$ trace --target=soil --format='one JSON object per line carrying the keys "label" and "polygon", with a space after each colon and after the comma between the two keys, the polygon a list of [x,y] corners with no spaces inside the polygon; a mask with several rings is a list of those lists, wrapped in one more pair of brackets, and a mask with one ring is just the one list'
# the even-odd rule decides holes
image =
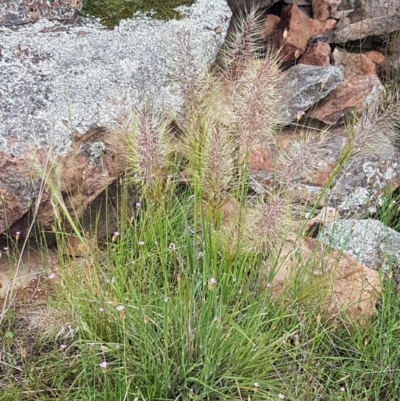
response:
{"label": "soil", "polygon": [[19,308],[41,302],[45,299],[52,281],[48,279],[48,275],[56,269],[58,265],[54,250],[48,249],[45,254],[39,253],[37,245],[28,245],[21,256],[22,244],[17,247],[12,247],[7,251],[2,250],[0,261],[0,313],[8,308],[12,302],[13,307]]}

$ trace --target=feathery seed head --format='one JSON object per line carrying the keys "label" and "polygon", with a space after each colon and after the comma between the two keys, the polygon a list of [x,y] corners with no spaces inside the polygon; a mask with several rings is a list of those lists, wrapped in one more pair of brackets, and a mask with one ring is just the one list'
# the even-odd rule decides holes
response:
{"label": "feathery seed head", "polygon": [[318,167],[318,164],[326,153],[326,137],[324,133],[312,132],[311,130],[308,132],[302,133],[302,137],[298,140],[294,142],[286,149],[280,151],[274,164],[274,177],[276,182],[279,186],[288,187],[296,181],[307,179],[315,172]]}
{"label": "feathery seed head", "polygon": [[260,11],[257,7],[252,7],[249,12],[241,14],[238,18],[232,34],[226,39],[226,49],[223,50],[223,69],[225,78],[230,82],[234,82],[239,79],[252,59],[261,48],[257,43],[261,36],[263,24]]}
{"label": "feathery seed head", "polygon": [[221,126],[217,126],[210,129],[206,138],[201,158],[201,175],[200,180],[202,191],[206,200],[219,206],[226,200],[228,190],[234,175],[234,167],[235,163],[234,148],[227,131]]}
{"label": "feathery seed head", "polygon": [[348,142],[351,146],[351,153],[350,157],[376,155],[385,151],[391,149],[398,136],[398,130],[400,126],[400,101],[394,100],[388,104],[383,106],[384,110],[382,112],[382,104],[377,101],[365,107],[356,124],[352,126],[348,127]]}
{"label": "feathery seed head", "polygon": [[167,141],[167,137],[169,133],[166,122],[146,108],[145,110],[137,111],[134,116],[131,129],[126,136],[126,146],[128,171],[136,181],[141,182],[143,186],[152,187],[155,183],[159,183],[167,176],[166,171],[168,164],[168,157],[170,153],[170,149]]}
{"label": "feathery seed head", "polygon": [[196,60],[191,33],[186,29],[182,29],[177,32],[175,46],[173,50],[173,69],[170,75],[170,80],[175,86],[177,92],[184,102],[182,108],[178,114],[177,119],[178,125],[184,126],[191,113],[195,110],[198,103],[198,97],[204,72],[199,71],[199,64]]}
{"label": "feathery seed head", "polygon": [[286,238],[292,224],[294,212],[294,206],[289,197],[282,193],[270,194],[266,200],[260,202],[254,207],[248,210],[246,214],[243,235],[243,242],[246,249],[256,252],[264,252],[273,253],[282,243]]}
{"label": "feathery seed head", "polygon": [[273,143],[275,135],[280,127],[288,123],[284,110],[284,99],[280,96],[283,91],[283,74],[280,70],[279,65],[279,59],[276,53],[268,53],[264,60],[253,60],[249,65],[237,86],[233,96],[233,107],[236,117],[236,129],[242,149],[248,152],[251,148],[259,143]]}

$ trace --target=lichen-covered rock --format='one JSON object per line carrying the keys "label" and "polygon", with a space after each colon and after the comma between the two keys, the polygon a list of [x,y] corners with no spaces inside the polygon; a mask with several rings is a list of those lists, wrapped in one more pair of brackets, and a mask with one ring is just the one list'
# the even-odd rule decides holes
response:
{"label": "lichen-covered rock", "polygon": [[358,220],[350,219],[348,220],[339,220],[329,224],[318,234],[318,239],[329,244],[333,247],[343,251],[371,269],[375,270],[382,269],[386,272],[390,267],[397,269],[400,265],[400,233],[392,229],[387,227],[380,221],[372,219]]}
{"label": "lichen-covered rock", "polygon": [[324,67],[299,64],[290,68],[287,75],[284,93],[288,100],[289,107],[288,112],[291,118],[294,119],[299,111],[304,111],[308,109],[320,100],[327,96],[332,91],[340,85],[344,78],[342,67],[330,66]]}
{"label": "lichen-covered rock", "polygon": [[65,21],[73,21],[77,14],[81,9],[83,4],[82,0],[2,0],[0,3],[0,26],[17,26],[29,23],[33,23],[42,18],[50,20]]}
{"label": "lichen-covered rock", "polygon": [[329,192],[329,205],[337,207],[340,212],[342,217],[349,218],[365,216],[375,213],[381,205],[383,194],[388,187],[397,188],[400,186],[400,152],[395,148],[391,148],[383,152],[377,151],[376,154],[372,154],[363,157],[353,158],[347,161],[338,175],[333,186]]}
{"label": "lichen-covered rock", "polygon": [[[182,51],[178,57],[177,35],[188,32],[196,63],[201,74],[214,59],[225,37],[231,14],[226,0],[199,0],[186,10],[183,20],[158,21],[145,17],[122,21],[114,30],[106,30],[97,23],[85,21],[81,24],[63,24],[42,19],[35,23],[22,26],[17,29],[0,28],[0,203],[0,234],[27,213],[39,195],[38,163],[44,169],[57,165],[59,177],[54,177],[62,183],[60,189],[70,211],[76,210],[80,216],[91,201],[124,171],[124,164],[118,150],[119,142],[109,134],[123,127],[133,107],[144,102],[151,102],[156,109],[176,112],[183,103],[169,77],[175,65],[174,58],[184,57]],[[49,194],[44,193],[38,219],[48,227],[53,213]]]}

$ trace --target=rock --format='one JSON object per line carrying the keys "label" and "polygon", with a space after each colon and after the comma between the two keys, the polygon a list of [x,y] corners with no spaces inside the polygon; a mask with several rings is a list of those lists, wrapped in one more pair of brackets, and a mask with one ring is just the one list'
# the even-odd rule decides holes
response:
{"label": "rock", "polygon": [[[43,244],[39,245],[34,241],[30,241],[29,247],[23,247],[21,241],[11,248],[10,243],[1,243],[0,274],[0,308],[3,308],[3,302],[4,298],[10,303],[17,298],[22,290],[28,287],[31,281],[42,276],[45,271],[49,272],[53,271],[59,267],[59,260],[53,249],[44,249]],[[43,276],[40,283],[40,286],[38,281],[32,295],[37,298],[39,288],[43,286]],[[17,269],[14,260],[16,253],[20,259]],[[25,305],[30,301],[24,293],[23,301]],[[4,246],[8,246],[8,250],[4,252]]]}
{"label": "rock", "polygon": [[2,0],[0,6],[0,26],[18,26],[29,23],[32,23],[44,18],[49,20],[66,21],[70,22],[74,20],[77,14],[81,9],[83,4],[82,0],[60,0],[54,1],[32,0],[28,1],[24,0]]}
{"label": "rock", "polygon": [[311,0],[283,0],[284,3],[289,4],[297,4],[297,6],[309,6],[311,2]]}
{"label": "rock", "polygon": [[337,7],[340,1],[341,0],[312,0],[312,2],[313,18],[321,21],[325,21],[329,18],[337,11]]}
{"label": "rock", "polygon": [[325,98],[330,92],[337,88],[344,78],[342,67],[332,66],[325,67],[304,65],[305,64],[298,64],[288,70],[284,92],[288,99],[289,108],[288,113],[292,119],[295,119],[299,111],[304,111],[308,109],[320,100]]}
{"label": "rock", "polygon": [[377,75],[376,65],[366,54],[360,53],[350,53],[343,50],[339,48],[335,48],[332,54],[333,64],[337,66],[343,66],[345,78],[350,80],[359,76],[366,75]]}
{"label": "rock", "polygon": [[[276,34],[276,42],[281,43],[282,47],[281,53],[283,61],[294,61],[300,57],[305,52],[310,38],[316,35],[322,35],[333,30],[336,24],[336,20],[328,20],[323,22],[310,18],[300,11],[299,7],[295,4],[286,6],[283,10]],[[283,34],[286,29],[287,35],[284,41]]]}
{"label": "rock", "polygon": [[341,17],[338,22],[336,26],[336,29],[341,29],[347,27],[351,24],[350,19],[345,17]]}
{"label": "rock", "polygon": [[261,0],[256,3],[252,0],[227,0],[227,2],[233,13],[234,17],[245,12],[249,10],[256,5],[258,7],[263,8],[267,8],[271,6],[280,0]]}
{"label": "rock", "polygon": [[[344,138],[334,134],[330,136],[328,140],[323,141],[321,137],[321,131],[317,129],[312,129],[286,128],[276,137],[276,149],[260,144],[251,150],[247,164],[250,170],[251,181],[250,182],[251,188],[256,192],[261,193],[271,186],[271,183],[275,181],[274,174],[274,162],[277,158],[279,152],[286,151],[292,146],[303,139],[306,135],[311,136],[323,146],[323,152],[313,153],[306,154],[313,160],[314,170],[307,177],[293,180],[287,189],[296,201],[305,204],[314,204],[318,202],[321,206],[324,202],[324,197],[320,197],[321,192],[328,182],[335,167],[343,146]],[[292,166],[296,165],[295,159]],[[298,170],[294,166],[293,171]]]}
{"label": "rock", "polygon": [[309,21],[310,31],[311,37],[318,35],[322,33],[322,34],[333,31],[337,23],[337,21],[333,19],[326,19],[328,20],[322,22],[318,20],[314,19],[310,19]]}
{"label": "rock", "polygon": [[400,152],[395,148],[386,150],[383,154],[378,150],[375,154],[348,160],[340,171],[328,196],[328,205],[337,207],[343,219],[344,218],[364,218],[376,212],[381,205],[385,190],[389,187],[395,189],[400,186]]}
{"label": "rock", "polygon": [[319,39],[332,44],[342,44],[351,41],[356,41],[371,36],[381,36],[398,30],[400,25],[400,14],[390,16],[382,16],[370,19],[365,19],[358,22],[352,23],[325,35]]}
{"label": "rock", "polygon": [[377,51],[369,51],[365,53],[365,56],[369,58],[372,61],[378,66],[382,66],[385,61],[385,56],[381,53]]}
{"label": "rock", "polygon": [[331,55],[335,66],[343,66],[345,80],[334,90],[316,106],[314,110],[310,112],[310,117],[321,121],[327,124],[335,124],[340,121],[351,111],[359,114],[366,105],[381,98],[385,92],[384,88],[376,74],[377,66],[370,58],[363,54],[349,53],[337,47]]}
{"label": "rock", "polygon": [[308,6],[304,5],[300,5],[298,6],[301,12],[307,16],[308,18],[312,18],[312,8],[310,3]]}
{"label": "rock", "polygon": [[[24,216],[32,215],[31,207],[39,196],[40,184],[38,165],[45,171],[45,165],[53,171],[52,178],[57,184],[70,213],[81,216],[89,203],[124,171],[124,162],[119,153],[119,139],[110,133],[123,130],[133,107],[149,100],[157,110],[169,109],[176,112],[183,102],[168,78],[173,68],[173,59],[178,52],[177,35],[188,31],[194,52],[195,62],[201,74],[213,60],[225,36],[231,13],[225,0],[199,0],[188,9],[188,15],[181,20],[158,21],[145,17],[122,21],[112,32],[89,20],[80,25],[66,25],[44,19],[12,30],[7,28],[1,29],[0,89],[0,234]],[[38,219],[48,229],[53,217],[50,193],[44,191]],[[214,27],[221,27],[221,33],[215,32]],[[181,49],[180,57],[184,57]]]}
{"label": "rock", "polygon": [[320,101],[318,105],[309,113],[309,117],[316,119],[325,123],[333,125],[341,121],[352,112],[360,114],[365,105],[373,102],[381,98],[385,94],[385,89],[376,75],[362,75],[346,79],[342,83],[326,97]]}
{"label": "rock", "polygon": [[318,234],[318,239],[329,244],[333,247],[343,251],[371,269],[376,270],[382,269],[386,272],[391,268],[396,269],[399,267],[400,249],[400,233],[386,226],[380,221],[372,219],[359,220],[351,219],[349,220],[339,220],[329,224]]}
{"label": "rock", "polygon": [[328,318],[343,314],[352,320],[362,321],[371,317],[375,311],[375,306],[381,292],[379,274],[375,271],[369,269],[350,256],[328,247],[313,238],[306,238],[300,241],[285,244],[280,257],[276,265],[278,269],[275,273],[272,269],[266,269],[265,273],[270,284],[275,298],[278,302],[287,300],[292,301],[290,292],[285,290],[289,278],[299,272],[297,287],[301,289],[303,294],[308,294],[308,302],[314,294],[313,304],[317,312]]}
{"label": "rock", "polygon": [[[284,8],[281,15],[281,20],[275,35],[277,44],[281,49],[281,56],[284,62],[290,62],[300,57],[306,49],[308,41],[311,36],[308,26],[308,17],[300,11],[298,6],[295,4],[293,5],[289,5]],[[284,31],[286,35],[284,39]]]}
{"label": "rock", "polygon": [[267,41],[268,41],[270,36],[273,35],[276,30],[281,19],[277,16],[273,14],[268,14],[265,18],[264,27],[262,33],[262,38]]}
{"label": "rock", "polygon": [[395,34],[388,42],[385,54],[387,56],[384,61],[382,65],[382,69],[386,75],[386,78],[391,79],[395,79],[397,80],[400,75],[400,35]]}
{"label": "rock", "polygon": [[[353,9],[341,9],[341,5],[344,3],[342,1],[340,4],[339,2],[338,8],[336,12],[332,13],[331,18],[333,18],[339,20],[343,18],[344,19],[348,19],[347,16],[353,12]],[[350,24],[350,19],[349,22]]]}
{"label": "rock", "polygon": [[299,64],[303,64],[317,66],[330,66],[330,59],[331,49],[329,44],[317,41],[318,42],[312,43],[308,46],[306,51],[300,58],[298,62]]}
{"label": "rock", "polygon": [[400,12],[400,0],[358,0],[354,2],[354,11],[351,17],[351,22],[358,22],[363,20],[370,19],[378,18],[382,16],[390,17],[395,15]]}

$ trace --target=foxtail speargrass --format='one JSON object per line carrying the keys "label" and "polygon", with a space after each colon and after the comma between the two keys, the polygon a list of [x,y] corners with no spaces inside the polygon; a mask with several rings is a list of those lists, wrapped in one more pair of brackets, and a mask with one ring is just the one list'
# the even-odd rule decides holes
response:
{"label": "foxtail speargrass", "polygon": [[[294,399],[305,400],[396,399],[400,388],[400,376],[394,367],[399,366],[400,354],[396,335],[400,313],[400,302],[387,289],[377,318],[361,329],[342,312],[330,320],[313,307],[328,290],[328,276],[314,278],[314,270],[321,267],[320,253],[302,260],[301,244],[304,233],[298,234],[293,260],[294,270],[285,278],[284,289],[290,295],[281,302],[273,275],[279,267],[281,249],[292,245],[287,239],[297,227],[299,209],[289,196],[292,185],[310,177],[325,151],[324,135],[308,133],[284,150],[278,148],[277,136],[282,125],[287,123],[279,53],[259,52],[260,13],[254,8],[247,16],[243,16],[224,53],[223,70],[218,74],[197,70],[191,35],[183,30],[178,36],[172,85],[185,104],[179,112],[168,118],[155,112],[148,106],[134,112],[131,128],[126,134],[127,183],[135,183],[140,190],[141,200],[128,222],[126,216],[129,195],[126,186],[117,206],[122,210],[112,235],[102,245],[92,246],[87,236],[79,235],[87,250],[82,257],[66,260],[59,245],[61,269],[52,268],[48,280],[58,286],[54,296],[73,312],[71,335],[53,343],[46,338],[44,354],[33,353],[32,362],[19,370],[11,370],[4,382],[1,377],[3,367],[16,363],[8,354],[0,364],[0,388],[18,376],[23,390],[11,398],[7,389],[5,398],[12,400],[50,395],[56,398],[110,400],[210,400],[214,401]],[[255,200],[248,188],[247,158],[256,143],[271,147],[271,180],[261,186],[259,198]],[[346,145],[324,191],[331,185],[348,158],[354,144],[359,143],[357,132]],[[50,188],[61,212],[68,214],[55,179],[48,179]],[[168,176],[180,169],[187,169],[187,180],[179,184]],[[272,266],[266,283],[265,266]]]}
{"label": "foxtail speargrass", "polygon": [[163,191],[163,187],[167,181],[168,171],[170,164],[171,144],[170,146],[171,136],[167,120],[146,108],[145,109],[136,111],[133,116],[131,128],[125,138],[125,145],[127,165],[127,172],[130,179],[138,184],[142,192],[149,196],[154,200],[161,201]]}

